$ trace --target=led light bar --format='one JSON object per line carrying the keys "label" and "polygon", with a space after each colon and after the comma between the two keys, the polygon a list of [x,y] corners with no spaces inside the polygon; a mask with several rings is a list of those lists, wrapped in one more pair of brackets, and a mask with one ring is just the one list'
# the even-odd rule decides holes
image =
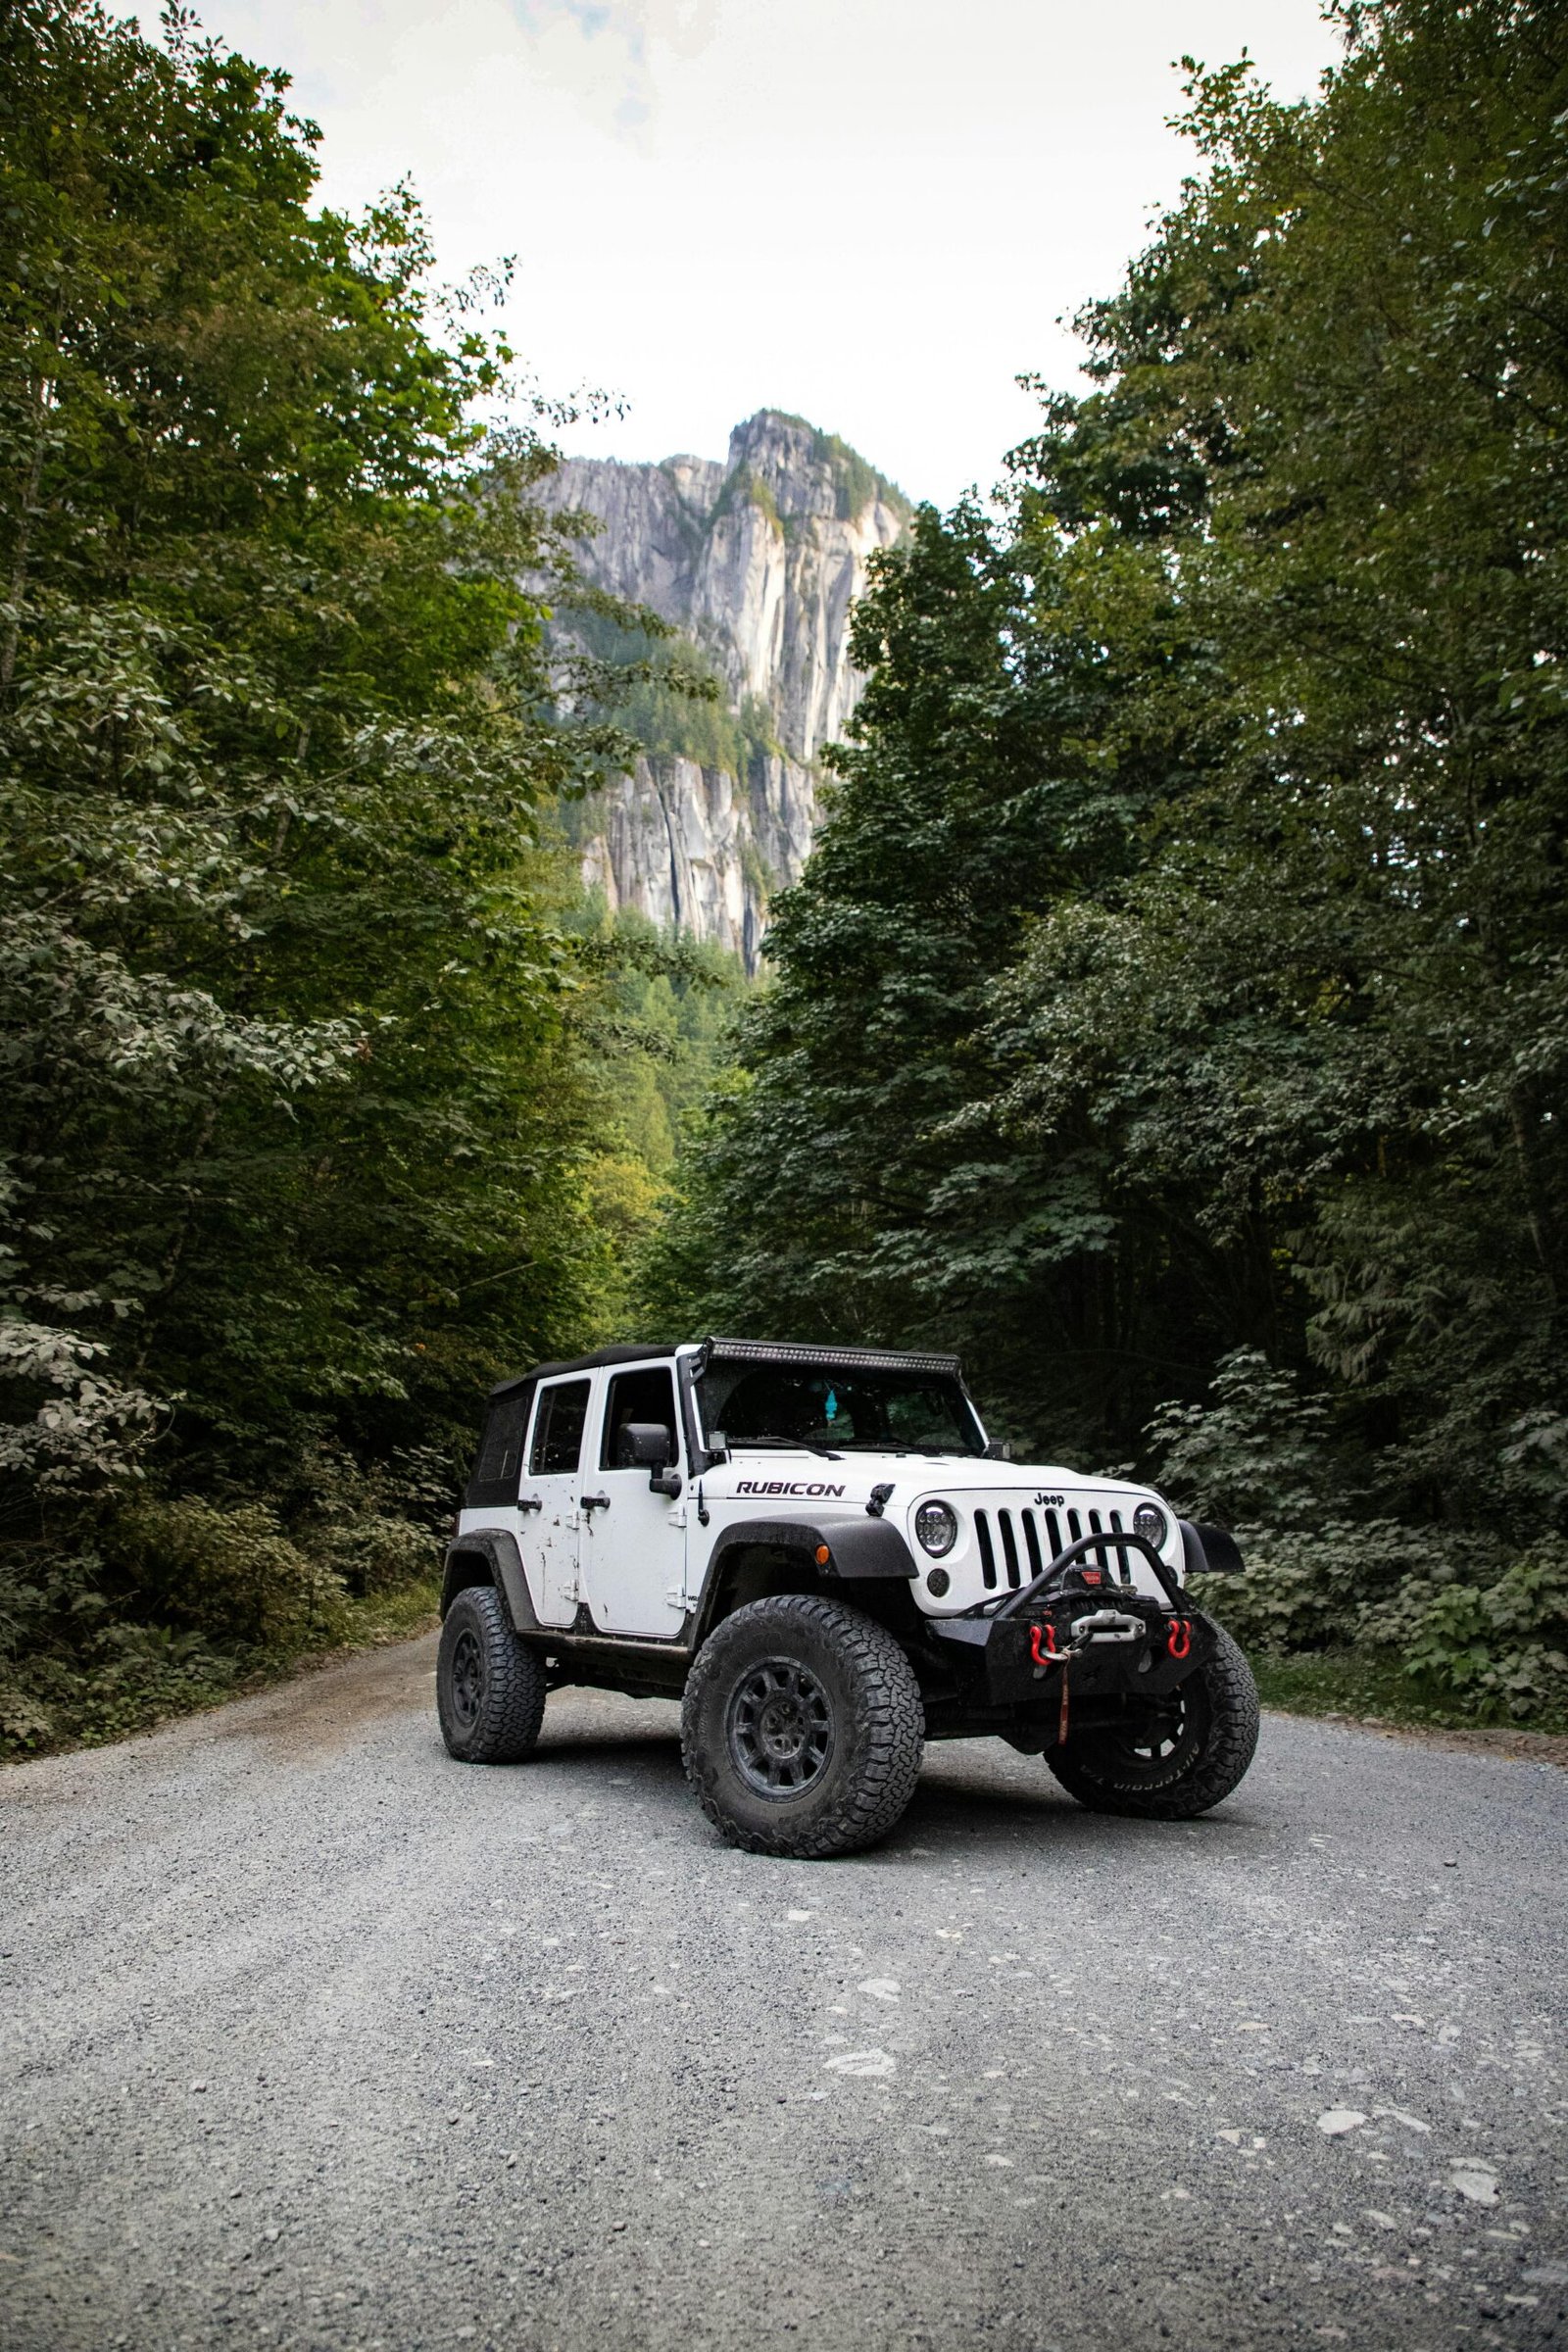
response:
{"label": "led light bar", "polygon": [[700,1373],[715,1362],[757,1362],[816,1368],[829,1371],[874,1370],[933,1374],[957,1380],[961,1377],[959,1356],[950,1354],[918,1353],[841,1347],[767,1342],[710,1337],[703,1342],[695,1367]]}

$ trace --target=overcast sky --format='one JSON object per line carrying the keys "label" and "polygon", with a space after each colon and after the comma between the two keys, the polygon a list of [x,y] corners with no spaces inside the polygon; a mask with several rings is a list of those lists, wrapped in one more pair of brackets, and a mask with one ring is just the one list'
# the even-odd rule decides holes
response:
{"label": "overcast sky", "polygon": [[596,384],[628,404],[620,421],[566,434],[571,451],[638,458],[723,453],[730,425],[765,405],[793,411],[845,437],[912,495],[948,502],[969,483],[992,484],[1004,450],[1030,429],[1035,405],[1012,381],[1026,368],[1071,383],[1077,359],[1061,317],[1115,283],[1154,211],[1178,191],[1188,153],[1164,122],[1179,107],[1182,52],[1215,65],[1249,49],[1279,95],[1305,95],[1338,49],[1315,0],[206,0],[204,23],[235,48],[293,73],[298,107],[321,123],[324,198],[354,209],[406,173],[424,199],[447,274],[514,251],[518,267],[507,322],[547,391]]}

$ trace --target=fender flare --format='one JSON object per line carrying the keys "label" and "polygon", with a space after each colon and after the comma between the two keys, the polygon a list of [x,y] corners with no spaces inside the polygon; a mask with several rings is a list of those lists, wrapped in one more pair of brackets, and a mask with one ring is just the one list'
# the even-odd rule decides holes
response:
{"label": "fender flare", "polygon": [[[823,1525],[802,1520],[758,1519],[724,1529],[710,1554],[691,1623],[693,1649],[699,1648],[712,1627],[715,1604],[727,1564],[746,1551],[771,1550],[794,1554],[812,1579],[849,1588],[867,1582],[885,1582],[906,1588],[918,1572],[900,1531],[883,1521],[869,1519]],[[814,1554],[825,1545],[831,1557],[819,1564]]]}
{"label": "fender flare", "polygon": [[[452,1539],[446,1553],[440,1612],[443,1621],[458,1592],[475,1583],[489,1582],[504,1595],[514,1629],[519,1633],[536,1633],[541,1630],[531,1600],[518,1544],[509,1530],[481,1529]],[[484,1574],[476,1576],[468,1571],[470,1562],[482,1563]]]}
{"label": "fender flare", "polygon": [[1228,1531],[1213,1525],[1178,1520],[1178,1526],[1182,1539],[1185,1576],[1246,1573],[1246,1565],[1236,1540]]}
{"label": "fender flare", "polygon": [[[756,1548],[780,1549],[805,1553],[818,1575],[839,1581],[895,1580],[912,1581],[919,1571],[900,1531],[885,1520],[867,1518],[821,1525],[802,1520],[759,1520],[737,1524],[724,1531],[710,1555],[705,1587],[731,1552]],[[819,1564],[814,1555],[825,1546],[831,1556]]]}

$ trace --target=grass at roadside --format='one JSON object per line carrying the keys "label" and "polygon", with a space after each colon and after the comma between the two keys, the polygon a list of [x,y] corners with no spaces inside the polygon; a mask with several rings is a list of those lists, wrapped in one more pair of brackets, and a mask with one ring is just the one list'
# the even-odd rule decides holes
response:
{"label": "grass at roadside", "polygon": [[179,1717],[200,1712],[361,1650],[412,1639],[435,1625],[440,1593],[440,1578],[430,1576],[347,1601],[335,1638],[282,1649],[220,1648],[192,1637],[172,1637],[140,1628],[98,1672],[61,1677],[24,1715],[19,1710],[0,1722],[0,1762],[14,1762],[44,1754],[104,1745]]}
{"label": "grass at roadside", "polygon": [[353,1621],[349,1634],[336,1649],[358,1648],[411,1639],[434,1626],[440,1602],[441,1578],[435,1575],[352,1603]]}
{"label": "grass at roadside", "polygon": [[1388,1653],[1348,1650],[1319,1653],[1251,1653],[1250,1660],[1263,1705],[1302,1716],[1340,1716],[1416,1729],[1469,1731],[1486,1728],[1558,1734],[1568,1730],[1568,1711],[1523,1715],[1466,1710],[1450,1699],[1446,1703],[1421,1689]]}

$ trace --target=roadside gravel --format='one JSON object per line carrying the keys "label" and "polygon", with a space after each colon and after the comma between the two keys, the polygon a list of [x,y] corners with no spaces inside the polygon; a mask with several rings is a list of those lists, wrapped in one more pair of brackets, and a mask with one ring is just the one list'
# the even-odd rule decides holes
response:
{"label": "roadside gravel", "polygon": [[1216,1815],[1181,1828],[1097,1820],[1071,1807],[1040,1765],[993,1742],[931,1748],[912,1808],[888,1845],[851,1863],[761,1861],[719,1845],[681,1783],[674,1707],[577,1691],[551,1699],[541,1754],[508,1772],[452,1765],[434,1730],[431,1641],[368,1654],[118,1748],[24,1764],[0,1778],[0,2329],[8,2352],[263,2345],[421,2352],[427,2347],[854,2347],[1137,2348],[1345,2343],[1385,2351],[1568,2343],[1567,1778],[1551,1766],[1270,1715],[1252,1774]]}

